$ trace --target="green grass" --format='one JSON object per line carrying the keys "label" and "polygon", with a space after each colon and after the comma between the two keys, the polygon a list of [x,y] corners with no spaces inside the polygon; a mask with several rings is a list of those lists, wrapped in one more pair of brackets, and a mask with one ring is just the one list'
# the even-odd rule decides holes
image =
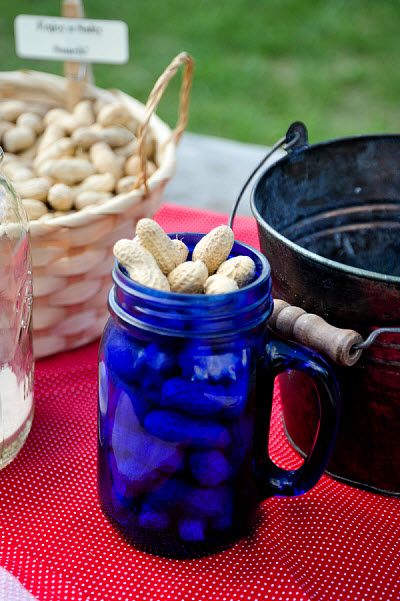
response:
{"label": "green grass", "polygon": [[[122,20],[129,24],[131,56],[129,63],[123,66],[94,65],[96,85],[122,89],[145,103],[154,81],[174,56],[184,49],[192,55],[196,62],[188,130],[254,143],[270,145],[283,135],[292,121],[303,120],[307,125],[311,142],[343,136],[372,133],[395,132],[399,130],[400,78],[398,67],[400,60],[399,28],[400,4],[397,0],[384,0],[380,3],[363,0],[207,0],[136,1],[84,0],[86,17]],[[61,63],[21,60],[14,55],[13,20],[20,13],[60,16],[60,4],[46,0],[20,0],[14,3],[3,3],[0,16],[0,70],[28,68],[57,73],[63,72]],[[171,125],[176,121],[180,78],[171,82],[157,113]]]}

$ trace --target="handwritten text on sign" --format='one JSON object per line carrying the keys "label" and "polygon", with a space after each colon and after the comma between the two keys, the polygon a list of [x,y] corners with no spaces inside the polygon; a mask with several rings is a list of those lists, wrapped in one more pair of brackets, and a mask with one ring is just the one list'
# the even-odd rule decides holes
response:
{"label": "handwritten text on sign", "polygon": [[26,58],[67,61],[120,64],[126,63],[129,58],[128,26],[122,21],[83,19],[26,15],[19,15],[14,21],[16,51],[19,57]]}

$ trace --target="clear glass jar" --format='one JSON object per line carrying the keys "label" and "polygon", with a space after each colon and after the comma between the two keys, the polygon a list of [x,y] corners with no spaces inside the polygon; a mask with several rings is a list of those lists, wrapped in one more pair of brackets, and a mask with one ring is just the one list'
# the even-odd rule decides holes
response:
{"label": "clear glass jar", "polygon": [[[273,308],[269,264],[260,252],[236,241],[230,255],[249,255],[257,265],[254,282],[236,292],[214,295],[189,295],[154,290],[132,281],[116,263],[113,272],[114,285],[109,297],[110,318],[103,333],[99,355],[98,456],[98,490],[101,507],[113,525],[134,546],[157,555],[184,558],[201,556],[223,550],[251,530],[259,515],[259,503],[269,497],[298,495],[310,489],[322,475],[334,443],[339,413],[338,391],[330,367],[313,351],[271,337],[266,325]],[[320,422],[313,450],[300,469],[287,471],[272,463],[267,451],[274,376],[288,369],[305,371],[315,382],[321,403]],[[179,234],[191,253],[201,234]]]}
{"label": "clear glass jar", "polygon": [[[22,204],[8,180],[0,173],[0,470],[13,460],[23,445],[29,433],[33,419],[34,407],[33,384],[34,362],[33,358],[31,321],[32,313],[32,270],[28,219]],[[3,157],[3,153],[0,147],[0,162]]]}

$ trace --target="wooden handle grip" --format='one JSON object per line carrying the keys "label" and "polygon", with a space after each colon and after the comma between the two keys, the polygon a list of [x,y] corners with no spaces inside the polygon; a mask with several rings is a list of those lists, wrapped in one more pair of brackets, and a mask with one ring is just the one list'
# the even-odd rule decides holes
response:
{"label": "wooden handle grip", "polygon": [[275,299],[273,313],[269,321],[270,327],[278,334],[312,348],[324,354],[337,363],[348,366],[354,365],[363,351],[353,349],[354,345],[363,341],[361,335],[354,330],[337,328],[328,324],[325,320],[317,315],[308,313],[299,307],[293,306],[279,299]]}

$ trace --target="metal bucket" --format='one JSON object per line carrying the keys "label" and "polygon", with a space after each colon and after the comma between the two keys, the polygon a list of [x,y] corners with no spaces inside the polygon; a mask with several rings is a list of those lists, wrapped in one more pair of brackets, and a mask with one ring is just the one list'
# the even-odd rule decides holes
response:
{"label": "metal bucket", "polygon": [[[400,135],[379,135],[354,137],[335,140],[309,146],[305,126],[296,122],[289,128],[286,140],[292,141],[288,154],[266,170],[255,185],[251,199],[252,211],[257,221],[261,248],[271,264],[274,296],[322,317],[337,327],[355,329],[364,339],[379,327],[396,327],[400,325]],[[351,367],[332,365],[342,393],[343,407],[338,439],[327,472],[337,479],[371,491],[400,496],[400,337],[398,333],[385,333],[363,351],[357,363]],[[306,455],[312,443],[318,418],[317,402],[311,394],[312,384],[296,371],[280,379],[286,433],[294,447]]]}

